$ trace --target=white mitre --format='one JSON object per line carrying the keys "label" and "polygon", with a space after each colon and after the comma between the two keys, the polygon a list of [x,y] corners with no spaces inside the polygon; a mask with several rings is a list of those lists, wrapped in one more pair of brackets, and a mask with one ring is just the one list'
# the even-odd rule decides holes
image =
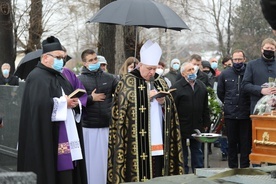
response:
{"label": "white mitre", "polygon": [[140,60],[142,64],[153,66],[157,66],[160,60],[162,53],[162,51],[159,45],[155,41],[155,43],[150,40],[149,40],[141,47],[140,54]]}

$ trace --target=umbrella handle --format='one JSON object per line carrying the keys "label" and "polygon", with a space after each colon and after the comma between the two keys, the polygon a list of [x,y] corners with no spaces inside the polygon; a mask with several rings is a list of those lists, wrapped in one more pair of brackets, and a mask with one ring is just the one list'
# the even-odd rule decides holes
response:
{"label": "umbrella handle", "polygon": [[137,30],[137,26],[134,26],[136,36],[135,39],[135,52],[134,57],[136,58],[137,47],[138,35],[137,31],[138,32]]}

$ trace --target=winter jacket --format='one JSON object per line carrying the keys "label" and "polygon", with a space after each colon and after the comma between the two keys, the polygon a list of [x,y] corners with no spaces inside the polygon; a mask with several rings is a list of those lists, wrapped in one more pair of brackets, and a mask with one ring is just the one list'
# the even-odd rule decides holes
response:
{"label": "winter jacket", "polygon": [[186,138],[190,138],[191,134],[195,133],[194,129],[199,129],[202,133],[204,127],[210,126],[210,117],[208,105],[208,93],[205,84],[199,80],[195,80],[194,91],[191,86],[183,76],[182,78],[175,83],[171,88],[176,88],[177,90],[171,93],[174,98],[178,113],[179,118],[182,137]]}
{"label": "winter jacket", "polygon": [[8,78],[5,78],[5,77],[1,75],[0,78],[0,85],[9,85],[18,86],[19,84],[19,80],[17,76],[10,75]]}
{"label": "winter jacket", "polygon": [[[250,95],[244,91],[241,87],[242,80],[244,75],[245,68],[241,69],[241,71],[237,71],[233,66],[229,68],[222,71],[218,78],[218,81],[217,94],[220,100],[223,102],[224,106],[224,118],[231,119],[249,119],[250,113]],[[246,67],[246,65],[243,66]]]}
{"label": "winter jacket", "polygon": [[171,69],[168,73],[163,76],[167,78],[168,78],[172,85],[175,84],[176,81],[178,76],[180,73],[179,71],[175,71]]}
{"label": "winter jacket", "polygon": [[[80,76],[78,76],[79,80],[81,81],[84,86],[86,90],[88,95],[86,108],[84,110],[84,115],[82,123],[83,127],[90,128],[99,128],[108,127],[111,122],[111,115],[112,99],[112,95],[114,92],[117,85],[118,81],[115,76],[106,72],[103,72],[100,68],[96,71],[90,71],[85,67],[83,67],[82,71]],[[103,93],[106,95],[106,99],[103,101],[93,101],[92,95],[91,94],[94,89],[96,89],[96,93]]]}
{"label": "winter jacket", "polygon": [[263,84],[268,82],[268,77],[276,78],[276,64],[275,60],[271,61],[266,61],[262,58],[258,58],[260,59],[253,60],[251,61],[247,64],[242,83],[242,87],[244,91],[249,93],[251,97],[251,113],[252,115],[256,104],[261,97],[264,97],[261,93],[262,87],[261,87]]}

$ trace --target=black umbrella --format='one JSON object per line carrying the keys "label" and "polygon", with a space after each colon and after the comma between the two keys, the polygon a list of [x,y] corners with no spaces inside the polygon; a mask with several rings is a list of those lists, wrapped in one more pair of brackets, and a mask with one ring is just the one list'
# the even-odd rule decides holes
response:
{"label": "black umbrella", "polygon": [[[16,76],[17,76],[22,79],[26,79],[28,75],[36,66],[40,61],[40,58],[42,54],[42,49],[38,49],[38,50],[28,53],[22,58],[18,65],[14,74]],[[67,55],[65,61],[66,62],[71,59],[71,57]]]}
{"label": "black umbrella", "polygon": [[[115,24],[127,26],[139,26],[147,28],[162,28],[175,30],[179,31],[183,29],[190,29],[183,20],[171,9],[167,6],[163,4],[156,2],[152,0],[118,0],[108,4],[101,9],[91,18],[87,21],[88,23],[95,22],[110,24]],[[136,33],[135,56],[136,58],[137,36],[137,30]]]}
{"label": "black umbrella", "polygon": [[123,25],[134,26],[139,26],[149,28],[162,28],[175,30],[179,31],[183,29],[189,29],[185,22],[171,9],[167,6],[163,4],[156,2],[152,0],[119,0],[112,2],[107,5],[98,11],[93,17],[88,20],[88,22],[97,22],[102,23]]}
{"label": "black umbrella", "polygon": [[21,60],[18,65],[14,74],[15,75],[22,79],[26,79],[29,73],[33,70],[40,60],[40,58],[42,54],[42,49],[40,49],[26,54]]}

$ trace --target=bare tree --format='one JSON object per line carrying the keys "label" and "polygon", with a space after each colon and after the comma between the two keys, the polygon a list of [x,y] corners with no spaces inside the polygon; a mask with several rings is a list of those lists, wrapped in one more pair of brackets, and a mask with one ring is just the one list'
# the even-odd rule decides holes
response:
{"label": "bare tree", "polygon": [[265,38],[269,37],[273,37],[270,27],[263,17],[260,6],[259,1],[243,0],[240,5],[236,10],[236,15],[233,21],[233,48],[235,49],[239,48],[244,50],[247,56],[247,60],[254,59],[260,57],[261,49],[261,43]]}
{"label": "bare tree", "polygon": [[[189,1],[190,6],[188,6],[188,13],[193,21],[195,25],[197,25],[195,29],[192,29],[193,32],[198,32],[198,34],[205,35],[204,39],[202,43],[213,42],[213,49],[220,52],[222,56],[228,55],[230,52],[232,44],[231,41],[232,31],[232,24],[231,24],[233,17],[233,9],[238,5],[237,0],[235,2],[232,0],[227,1],[219,0],[218,1],[214,0],[203,1],[195,1],[193,2]],[[210,44],[205,46],[208,46],[210,50]]]}
{"label": "bare tree", "polygon": [[26,53],[33,51],[39,48],[41,48],[41,46],[40,42],[43,31],[42,26],[42,0],[31,0],[30,20],[29,35],[29,37],[27,45]]}
{"label": "bare tree", "polygon": [[[115,71],[115,39],[116,29],[115,25],[100,24],[99,27],[99,35],[98,52],[101,56],[102,55],[107,59],[108,63],[108,69],[110,73],[114,73]],[[100,3],[100,9],[109,3],[113,1],[111,0],[101,0]]]}
{"label": "bare tree", "polygon": [[0,44],[0,48],[1,52],[0,53],[0,58],[1,58],[0,62],[1,66],[3,63],[9,63],[11,66],[11,72],[13,72],[15,67],[14,65],[15,55],[13,44],[14,43],[13,38],[13,22],[11,0],[0,0],[0,25],[1,23],[0,30],[0,40],[1,40]]}

